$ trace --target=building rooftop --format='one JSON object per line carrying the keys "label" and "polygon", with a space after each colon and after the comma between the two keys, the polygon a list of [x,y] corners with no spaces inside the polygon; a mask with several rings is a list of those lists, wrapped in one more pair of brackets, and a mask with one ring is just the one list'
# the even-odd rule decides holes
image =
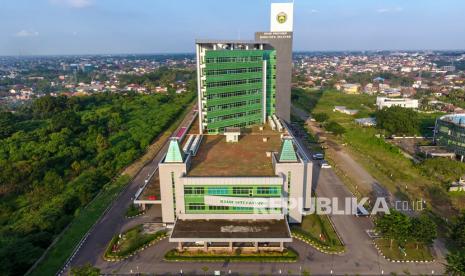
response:
{"label": "building rooftop", "polygon": [[273,167],[271,154],[267,154],[267,152],[279,152],[281,145],[281,133],[272,130],[268,125],[264,125],[263,131],[258,126],[243,131],[237,143],[227,143],[225,135],[204,135],[203,139],[198,152],[191,160],[191,168],[188,172],[188,176],[275,176]]}
{"label": "building rooftop", "polygon": [[440,120],[451,122],[457,125],[464,126],[465,124],[465,114],[447,114],[449,115],[445,115],[441,117],[440,116]]}
{"label": "building rooftop", "polygon": [[149,201],[161,200],[160,188],[160,184],[159,173],[155,173],[154,175],[147,184],[142,192],[136,200],[151,200]]}
{"label": "building rooftop", "polygon": [[218,44],[216,43],[223,44],[269,44],[268,42],[257,40],[234,40],[216,39],[196,39],[195,42],[197,44]]}
{"label": "building rooftop", "polygon": [[170,238],[170,240],[182,239],[186,240],[193,239],[196,241],[220,239],[291,239],[289,229],[286,220],[282,219],[283,220],[200,220],[177,220]]}

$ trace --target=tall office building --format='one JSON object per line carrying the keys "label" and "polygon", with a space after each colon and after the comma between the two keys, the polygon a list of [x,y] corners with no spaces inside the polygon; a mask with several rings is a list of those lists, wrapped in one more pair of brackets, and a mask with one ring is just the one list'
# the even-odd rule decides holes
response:
{"label": "tall office building", "polygon": [[270,32],[256,32],[254,41],[214,40],[196,40],[199,119],[199,126],[202,133],[209,134],[215,134],[222,133],[226,127],[248,127],[266,122],[268,117],[275,115],[286,122],[290,122],[290,113],[292,62],[293,3],[273,3],[271,7]]}
{"label": "tall office building", "polygon": [[255,36],[255,40],[267,42],[276,50],[276,68],[276,115],[281,119],[290,123],[291,92],[292,72],[292,52],[293,30],[293,3],[271,3],[270,32],[256,32]]}
{"label": "tall office building", "polygon": [[196,40],[197,60],[199,115],[199,124],[202,133],[213,134],[222,133],[226,127],[248,127],[266,122],[266,118],[275,114],[276,62],[276,52],[269,44],[255,41]]}

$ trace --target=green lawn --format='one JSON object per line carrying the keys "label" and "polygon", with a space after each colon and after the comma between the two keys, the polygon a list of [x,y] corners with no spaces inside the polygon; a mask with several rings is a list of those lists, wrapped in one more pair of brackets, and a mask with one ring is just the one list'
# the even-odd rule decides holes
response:
{"label": "green lawn", "polygon": [[110,242],[104,254],[104,258],[123,258],[129,256],[143,247],[149,244],[153,241],[159,238],[166,236],[166,233],[163,231],[159,231],[155,233],[144,233],[142,225],[138,225],[121,234],[121,238],[119,235],[115,235],[113,239]]}
{"label": "green lawn", "polygon": [[291,229],[294,233],[302,235],[323,247],[329,247],[331,251],[341,251],[344,249],[344,245],[343,245],[329,220],[329,218],[325,215],[310,214],[303,217],[302,223],[299,225],[294,225]]}
{"label": "green lawn", "polygon": [[[382,135],[384,131],[374,128],[359,127],[354,121],[355,118],[368,117],[376,111],[375,102],[376,96],[360,95],[348,95],[332,90],[314,92],[298,90],[292,92],[298,96],[293,96],[294,100],[293,104],[313,113],[325,113],[329,115],[329,121],[336,121],[346,129],[346,133],[341,137],[329,136],[339,144],[346,144],[345,150],[349,152],[355,160],[359,163],[376,179],[386,187],[394,194],[400,198],[411,200],[426,200],[431,208],[443,215],[449,215],[451,205],[459,209],[465,208],[465,196],[457,197],[449,197],[443,183],[439,182],[433,175],[428,175],[409,159],[405,157],[397,147],[389,143],[385,142],[383,138],[378,138],[377,135]],[[426,130],[429,126],[434,125],[434,119],[438,114],[419,113],[422,129]],[[353,116],[331,111],[338,105],[342,105],[352,109],[358,109],[359,113]]]}
{"label": "green lawn", "polygon": [[30,275],[45,275],[43,276],[54,275],[61,268],[74,249],[75,247],[85,234],[101,215],[103,212],[117,196],[121,190],[130,180],[128,176],[123,176],[106,185],[93,201],[85,208],[79,212],[73,221],[58,240],[51,248],[43,260]]}
{"label": "green lawn", "polygon": [[418,249],[416,244],[412,242],[406,244],[403,252],[399,247],[398,242],[394,241],[391,249],[390,244],[390,240],[386,239],[378,239],[374,241],[378,246],[378,247],[386,258],[393,260],[397,260],[404,261],[408,260],[413,261],[411,260],[422,261],[432,261],[433,257],[428,247],[422,244],[418,245]]}

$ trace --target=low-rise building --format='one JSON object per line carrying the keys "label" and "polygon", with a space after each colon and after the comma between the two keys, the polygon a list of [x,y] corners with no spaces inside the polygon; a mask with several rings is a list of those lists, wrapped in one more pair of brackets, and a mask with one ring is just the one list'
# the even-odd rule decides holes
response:
{"label": "low-rise building", "polygon": [[361,85],[359,84],[353,84],[349,83],[347,84],[343,84],[342,87],[342,91],[347,94],[358,94],[360,93],[360,89]]}
{"label": "low-rise building", "polygon": [[333,112],[337,112],[335,111],[349,115],[354,115],[358,113],[358,110],[354,109],[349,109],[345,106],[336,106],[333,108]]}
{"label": "low-rise building", "polygon": [[377,97],[376,102],[378,109],[388,108],[394,106],[398,106],[406,108],[418,109],[419,105],[419,101],[417,99],[403,98],[395,98],[381,97]]}

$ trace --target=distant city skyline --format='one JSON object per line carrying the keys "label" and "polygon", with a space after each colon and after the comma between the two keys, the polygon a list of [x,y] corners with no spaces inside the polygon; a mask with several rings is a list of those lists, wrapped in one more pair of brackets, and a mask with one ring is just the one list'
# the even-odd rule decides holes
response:
{"label": "distant city skyline", "polygon": [[[221,39],[225,38],[252,39],[255,31],[269,31],[269,18],[270,0],[237,0],[233,1],[201,0],[192,1],[184,0],[159,1],[147,0],[130,1],[118,0],[4,0],[0,12],[2,23],[0,27],[0,55],[40,55],[97,54],[194,53],[194,39],[199,38]],[[294,51],[343,51],[366,50],[465,50],[465,20],[463,16],[465,1],[457,0],[376,0],[295,0]]]}

